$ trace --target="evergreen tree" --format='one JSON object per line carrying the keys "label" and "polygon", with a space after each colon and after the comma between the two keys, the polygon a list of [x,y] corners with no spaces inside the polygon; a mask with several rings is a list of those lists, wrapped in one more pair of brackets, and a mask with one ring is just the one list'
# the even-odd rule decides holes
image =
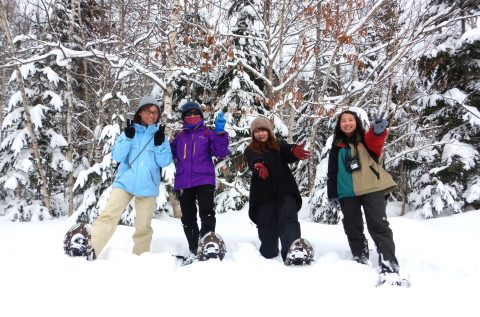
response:
{"label": "evergreen tree", "polygon": [[[65,158],[65,148],[67,144],[62,131],[64,116],[63,112],[64,98],[63,93],[64,81],[58,74],[62,70],[53,57],[22,65],[21,70],[26,86],[29,106],[38,142],[42,163],[47,173],[49,193],[54,200],[52,207],[52,216],[59,216],[64,215],[63,198],[61,194],[64,190],[64,185],[71,167]],[[6,136],[1,145],[2,156],[0,164],[2,177],[0,177],[0,182],[8,192],[7,196],[9,203],[5,213],[13,220],[28,221],[33,218],[42,220],[48,218],[48,212],[42,204],[39,195],[39,179],[35,176],[32,151],[28,133],[23,119],[24,113],[20,94],[17,90],[10,98],[2,128]],[[34,50],[34,54],[42,54],[42,47]],[[16,86],[16,80],[11,80],[12,88]]]}
{"label": "evergreen tree", "polygon": [[216,69],[218,76],[214,88],[218,97],[215,108],[216,111],[223,111],[227,113],[229,131],[231,155],[222,163],[219,170],[223,181],[219,187],[219,193],[216,197],[217,211],[222,212],[230,210],[239,210],[247,203],[250,178],[250,173],[242,154],[250,141],[250,133],[249,129],[251,121],[258,115],[269,116],[269,112],[266,108],[265,99],[264,82],[242,66],[242,62],[250,66],[260,73],[264,73],[267,61],[264,50],[259,43],[266,38],[261,23],[258,19],[258,14],[262,11],[260,5],[255,2],[242,0],[233,2],[228,11],[228,16],[233,25],[232,29],[233,37],[231,41],[225,43],[228,50],[226,58],[227,62],[219,65]]}
{"label": "evergreen tree", "polygon": [[417,159],[422,164],[415,164],[412,171],[416,176],[412,181],[413,190],[410,195],[410,204],[412,209],[420,209],[426,218],[465,211],[468,207],[478,209],[480,205],[480,196],[473,190],[466,190],[479,187],[480,137],[480,93],[478,89],[480,82],[480,41],[478,37],[479,28],[463,16],[480,14],[480,4],[475,1],[433,0],[429,16],[439,15],[443,12],[449,12],[436,23],[449,23],[450,27],[435,34],[435,47],[420,59],[418,65],[423,81],[426,97],[422,98],[418,106],[422,117],[420,125],[433,128],[435,140],[438,144],[431,150],[419,153]]}
{"label": "evergreen tree", "polygon": [[[92,167],[79,171],[76,182],[74,186],[78,198],[79,204],[73,216],[76,222],[91,223],[96,219],[105,206],[111,191],[111,187],[116,169],[116,164],[113,164],[111,157],[111,152],[114,142],[120,131],[118,124],[105,127],[100,138],[104,143],[103,150],[104,156],[102,161],[93,165]],[[86,162],[83,164],[88,167],[90,163]],[[131,205],[128,211],[131,211]]]}

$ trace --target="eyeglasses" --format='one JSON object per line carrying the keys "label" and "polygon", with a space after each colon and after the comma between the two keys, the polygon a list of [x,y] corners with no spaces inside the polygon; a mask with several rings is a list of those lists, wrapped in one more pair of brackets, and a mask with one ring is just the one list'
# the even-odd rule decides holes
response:
{"label": "eyeglasses", "polygon": [[159,112],[158,111],[154,111],[144,110],[143,112],[147,115],[151,115],[158,116],[159,114]]}

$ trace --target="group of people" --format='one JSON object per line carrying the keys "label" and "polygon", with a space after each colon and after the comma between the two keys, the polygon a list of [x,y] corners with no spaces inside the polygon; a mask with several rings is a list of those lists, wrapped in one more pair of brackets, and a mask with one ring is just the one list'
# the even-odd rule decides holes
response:
{"label": "group of people", "polygon": [[[161,106],[153,96],[145,96],[141,100],[133,119],[133,125],[128,125],[116,140],[112,152],[112,158],[120,164],[107,205],[91,227],[93,255],[88,258],[95,259],[102,251],[114,232],[122,213],[133,197],[136,211],[133,252],[138,255],[149,251],[153,233],[151,222],[161,179],[161,169],[174,161],[176,166],[174,190],[179,200],[182,213],[181,220],[191,256],[195,258],[200,237],[211,231],[215,231],[216,221],[214,208],[215,172],[213,158],[221,160],[228,156],[229,135],[225,130],[226,120],[221,112],[216,116],[214,131],[205,126],[203,113],[198,103],[189,101],[181,107],[183,129],[176,134],[170,142],[165,135],[165,126],[160,124]],[[330,203],[342,209],[344,228],[354,260],[364,264],[369,264],[369,250],[363,227],[362,206],[368,230],[376,245],[379,256],[379,266],[382,273],[398,273],[399,268],[395,253],[392,231],[387,220],[385,194],[394,189],[395,183],[381,165],[380,158],[387,133],[388,122],[381,115],[366,132],[357,114],[351,111],[344,111],[339,115],[334,133],[334,138],[329,157],[327,186]],[[260,243],[259,251],[264,258],[275,258],[280,253],[284,261],[291,243],[302,236],[298,215],[302,202],[298,187],[288,164],[309,158],[310,154],[302,145],[290,144],[276,140],[272,124],[266,117],[256,117],[250,125],[251,141],[244,153],[249,168],[252,172],[249,205],[249,217],[257,226]],[[200,228],[197,221],[197,213],[200,218]]]}

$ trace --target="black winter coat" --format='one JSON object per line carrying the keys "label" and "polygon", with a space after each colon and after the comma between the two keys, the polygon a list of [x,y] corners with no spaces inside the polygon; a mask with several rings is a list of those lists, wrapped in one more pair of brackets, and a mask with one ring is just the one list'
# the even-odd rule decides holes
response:
{"label": "black winter coat", "polygon": [[[296,145],[280,142],[280,152],[271,150],[266,153],[259,153],[252,151],[248,146],[244,153],[248,163],[249,168],[253,173],[250,185],[249,212],[249,217],[256,224],[256,207],[265,202],[269,201],[286,194],[290,194],[296,197],[298,207],[297,212],[301,209],[302,202],[298,187],[288,164],[299,161],[292,153],[292,148]],[[262,180],[253,166],[259,162],[263,162],[267,167],[269,176],[266,180]]]}

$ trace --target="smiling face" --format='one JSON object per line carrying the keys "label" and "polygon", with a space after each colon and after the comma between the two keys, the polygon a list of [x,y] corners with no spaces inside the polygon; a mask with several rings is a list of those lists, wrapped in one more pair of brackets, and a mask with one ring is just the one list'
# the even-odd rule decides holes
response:
{"label": "smiling face", "polygon": [[143,107],[143,109],[139,114],[141,120],[140,124],[146,126],[154,124],[158,121],[159,113],[158,107],[154,105],[148,105]]}
{"label": "smiling face", "polygon": [[355,117],[351,114],[347,113],[343,113],[341,117],[340,122],[340,130],[348,136],[352,136],[356,129],[356,122]]}
{"label": "smiling face", "polygon": [[268,130],[263,128],[258,128],[260,129],[256,129],[253,133],[253,137],[256,138],[254,139],[260,142],[265,142],[267,141],[269,136],[268,134]]}

